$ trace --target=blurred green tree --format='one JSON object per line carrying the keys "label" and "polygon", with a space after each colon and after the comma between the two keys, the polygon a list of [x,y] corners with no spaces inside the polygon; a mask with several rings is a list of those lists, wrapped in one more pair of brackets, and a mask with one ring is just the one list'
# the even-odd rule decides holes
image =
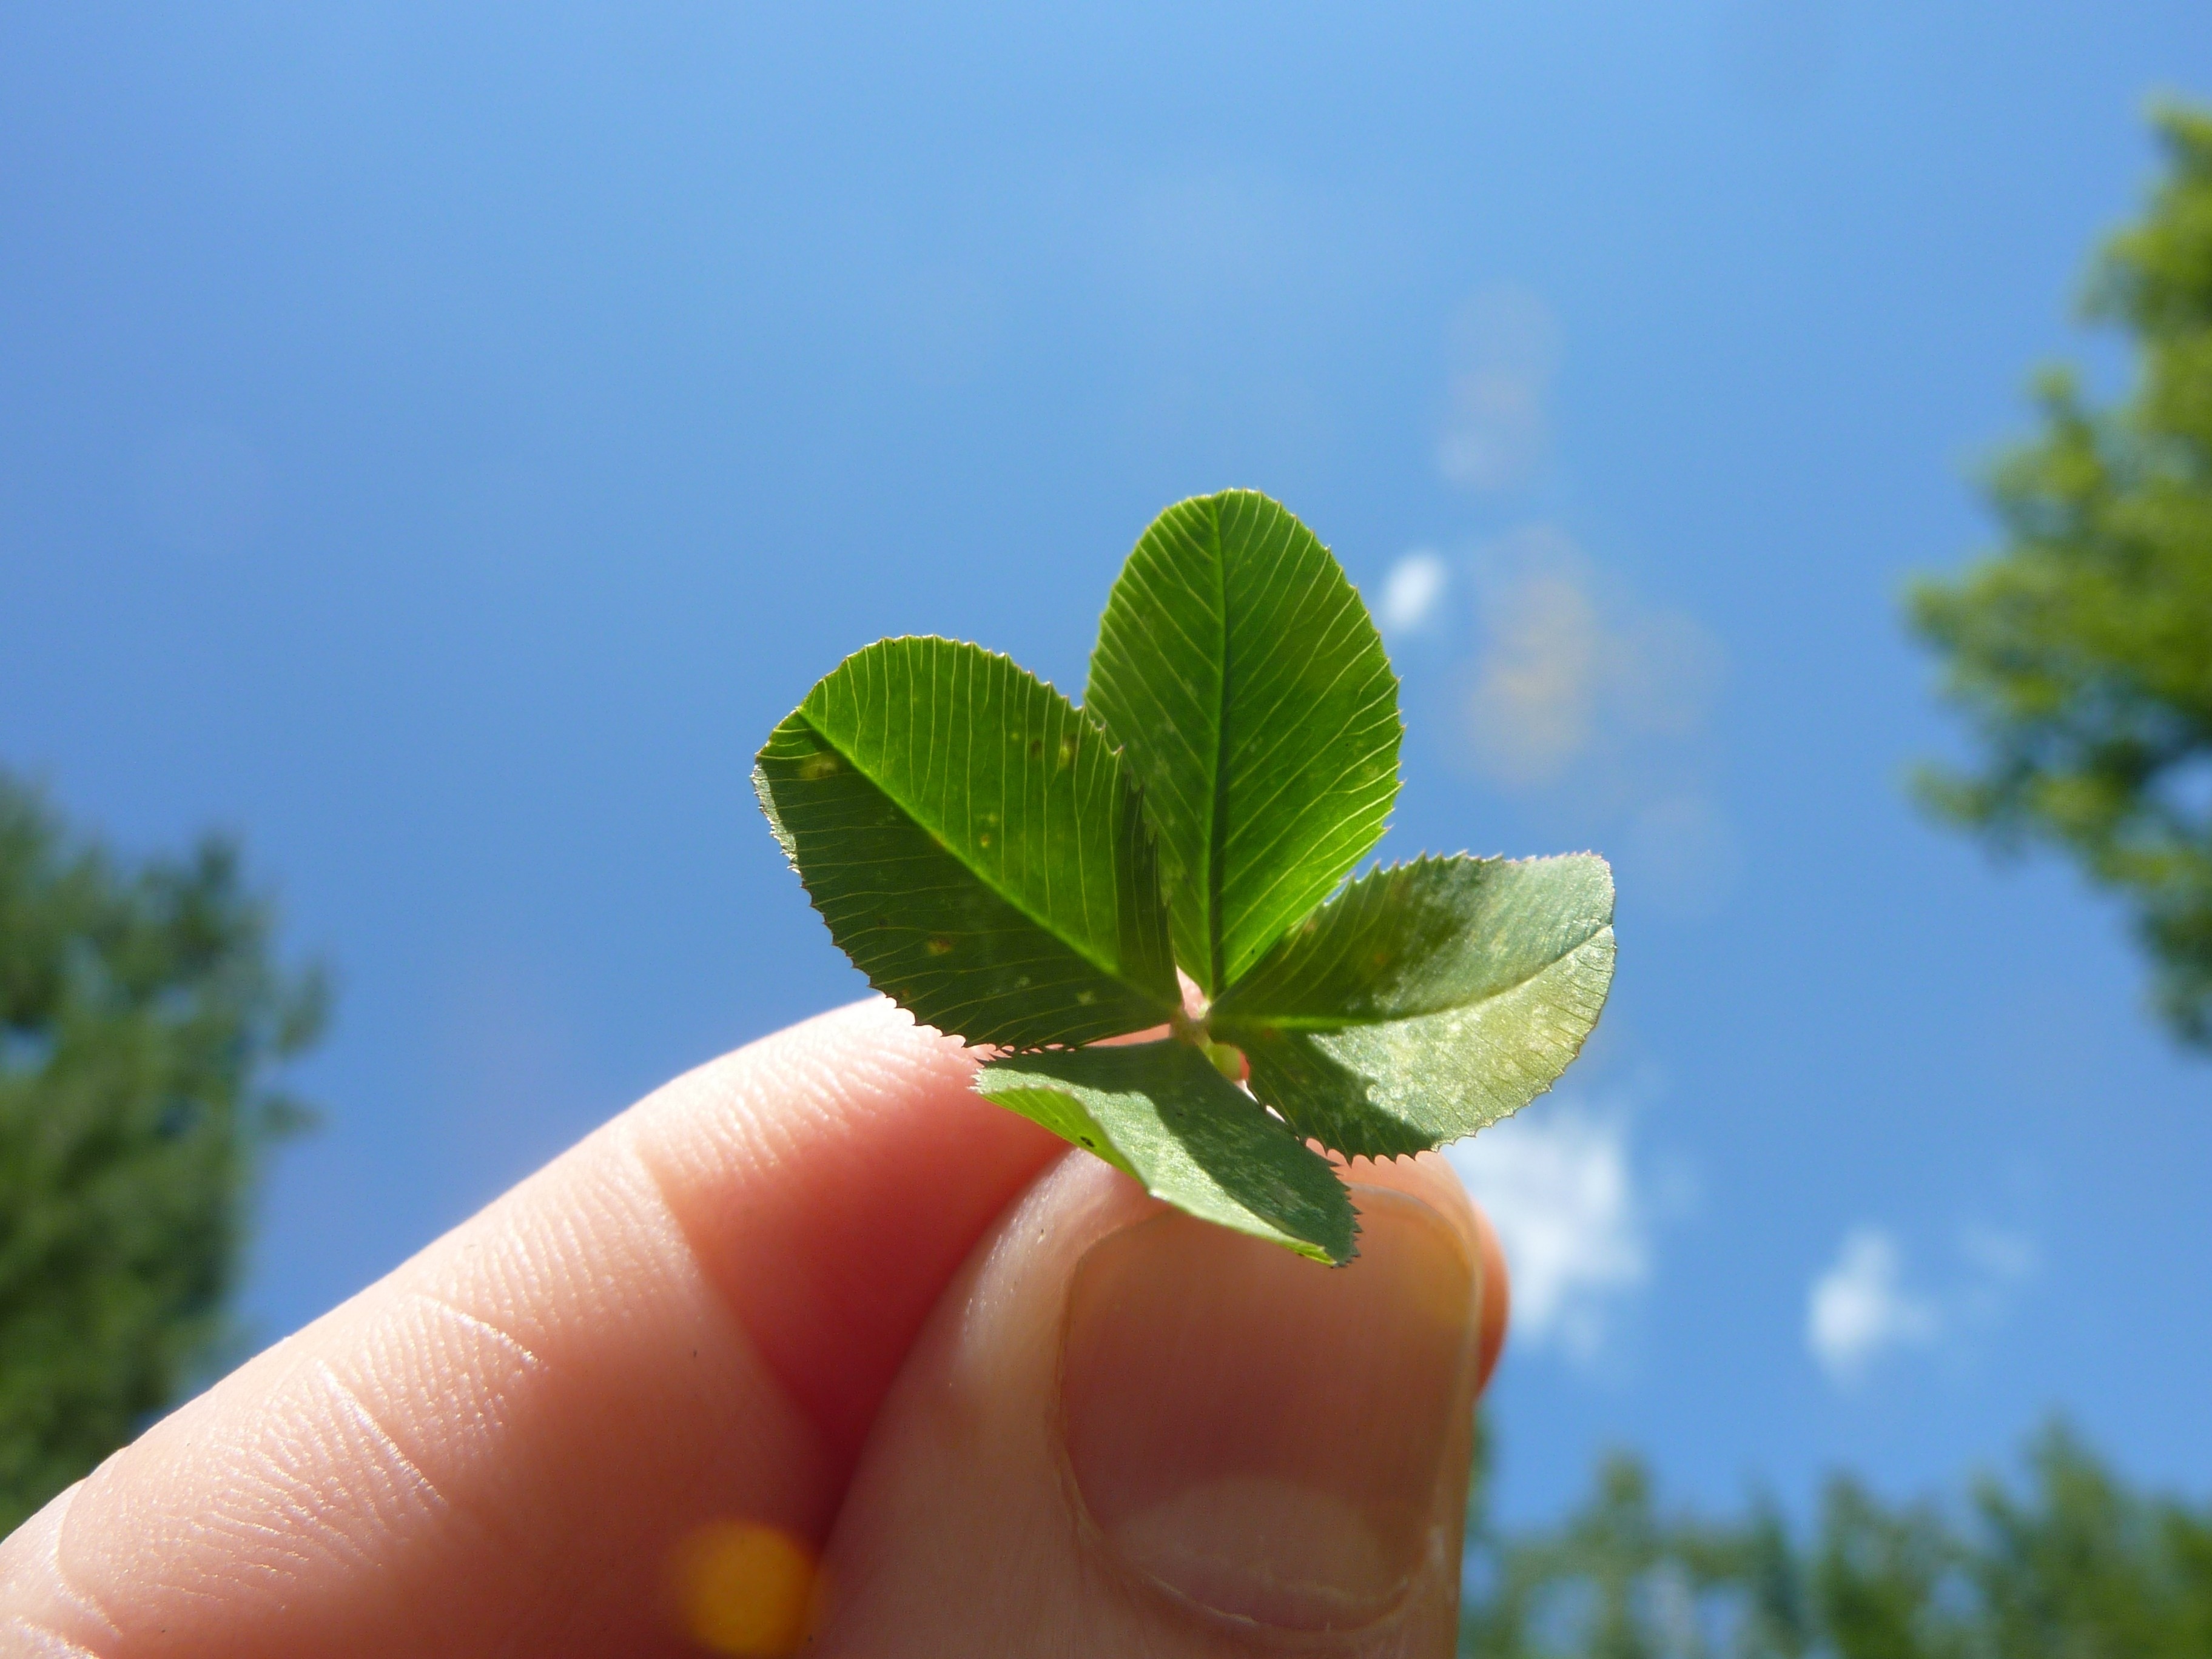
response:
{"label": "blurred green tree", "polygon": [[0,773],[0,1535],[94,1465],[219,1361],[234,1334],[224,1309],[240,1267],[247,1206],[264,1148],[308,1119],[303,1106],[266,1086],[271,1065],[307,1049],[320,1030],[327,1000],[321,973],[283,972],[272,962],[270,907],[243,885],[234,849],[210,839],[184,859],[127,866],[63,823],[35,792]]}
{"label": "blurred green tree", "polygon": [[1553,1531],[1506,1537],[1487,1518],[1481,1466],[1470,1511],[1461,1654],[1475,1659],[2200,1659],[2212,1652],[2212,1510],[2130,1492],[2063,1427],[2050,1428],[2029,1445],[2024,1484],[1984,1479],[1959,1517],[1929,1503],[1890,1507],[1849,1478],[1832,1482],[1808,1541],[1801,1546],[1773,1506],[1757,1503],[1744,1519],[1721,1523],[1657,1514],[1646,1472],[1632,1458],[1607,1459],[1587,1505]]}
{"label": "blurred green tree", "polygon": [[2084,309],[2131,336],[2138,372],[2128,398],[2108,409],[2092,408],[2070,372],[2049,370],[2037,382],[2042,433],[2002,455],[1989,477],[1989,497],[2005,537],[2000,549],[1954,580],[1923,580],[1910,595],[1911,625],[1943,660],[1945,691],[1973,720],[1984,754],[1978,771],[1927,768],[1918,780],[1921,796],[1940,814],[2008,848],[2041,840],[2069,851],[2094,880],[2125,895],[2154,967],[2154,999],[2169,1026],[2184,1042],[2212,1047],[2212,114],[2170,106],[2155,116],[2168,165],[2143,217],[2109,241],[2094,267]]}

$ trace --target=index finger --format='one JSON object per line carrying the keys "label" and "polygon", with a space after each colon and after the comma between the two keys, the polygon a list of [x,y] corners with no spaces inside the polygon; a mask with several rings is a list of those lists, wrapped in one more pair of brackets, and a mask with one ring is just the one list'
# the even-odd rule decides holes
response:
{"label": "index finger", "polygon": [[870,1420],[931,1306],[978,1236],[1060,1145],[1046,1132],[970,1093],[971,1056],[880,1001],[808,1020],[679,1079],[622,1116],[379,1282],[171,1414],[0,1547],[0,1626],[64,1652],[273,1654],[679,1651],[659,1604],[669,1552],[704,1524],[736,1518],[817,1540],[831,1519]]}

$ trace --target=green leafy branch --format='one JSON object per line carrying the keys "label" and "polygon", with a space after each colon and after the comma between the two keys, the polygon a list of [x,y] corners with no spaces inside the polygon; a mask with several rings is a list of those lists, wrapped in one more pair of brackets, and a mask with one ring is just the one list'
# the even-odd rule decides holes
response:
{"label": "green leafy branch", "polygon": [[[876,987],[936,1028],[1006,1050],[978,1071],[976,1090],[1101,1157],[1184,1210],[1338,1264],[1353,1256],[1357,1215],[1335,1168],[1310,1141],[1345,1158],[1405,1156],[1472,1133],[1513,1112],[1556,1081],[1596,1022],[1614,961],[1611,872],[1594,854],[1523,861],[1427,857],[1346,880],[1380,839],[1400,784],[1397,684],[1371,618],[1333,555],[1294,516],[1263,494],[1233,490],[1170,506],[1139,540],[1109,596],[1081,709],[1002,656],[938,638],[884,639],[853,655],[814,687],[759,752],[754,782],[770,823],[834,939]],[[1164,1026],[1164,1038],[1098,1046]]]}

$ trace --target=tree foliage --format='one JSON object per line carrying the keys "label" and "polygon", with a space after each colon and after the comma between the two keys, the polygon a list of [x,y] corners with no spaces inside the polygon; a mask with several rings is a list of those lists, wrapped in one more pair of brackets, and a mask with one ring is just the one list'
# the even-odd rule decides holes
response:
{"label": "tree foliage", "polygon": [[1479,1477],[1470,1511],[1468,1589],[1462,1608],[1461,1652],[1471,1659],[2197,1659],[2212,1650],[2212,1509],[2131,1492],[2066,1429],[2052,1426],[2029,1446],[2025,1481],[1978,1480],[1962,1511],[1926,1502],[1890,1505],[1848,1477],[1831,1483],[1814,1523],[1802,1540],[1770,1504],[1724,1523],[1659,1513],[1643,1465],[1620,1456],[1601,1466],[1591,1499],[1557,1529],[1507,1537],[1489,1523]]}
{"label": "tree foliage", "polygon": [[36,794],[0,773],[0,1535],[90,1468],[197,1379],[230,1336],[223,1310],[240,1265],[247,1204],[262,1149],[307,1120],[302,1106],[267,1086],[270,1067],[314,1040],[326,1006],[320,975],[283,971],[271,960],[270,906],[245,887],[234,850],[210,839],[185,858],[128,865],[64,826]]}
{"label": "tree foliage", "polygon": [[2047,371],[2037,384],[2043,431],[2001,457],[1987,492],[2004,535],[2002,548],[1955,580],[1923,580],[1911,593],[1911,623],[1943,660],[1946,692],[1973,720],[1983,752],[1978,769],[1925,772],[1921,793],[1938,812],[2007,847],[2039,840],[2069,851],[2095,881],[2125,895],[2154,967],[2154,1002],[2173,1032],[2186,1042],[2212,1047],[2212,115],[2172,107],[2156,118],[2169,166],[2142,219],[2110,240],[2095,267],[2085,304],[2089,315],[2126,330],[2138,357],[2136,385],[2122,403],[2095,408],[2068,371]]}

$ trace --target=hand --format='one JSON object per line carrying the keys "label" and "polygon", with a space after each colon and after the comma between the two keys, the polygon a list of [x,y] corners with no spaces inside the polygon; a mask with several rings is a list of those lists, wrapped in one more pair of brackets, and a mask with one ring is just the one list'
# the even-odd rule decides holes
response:
{"label": "hand", "polygon": [[1449,1651],[1473,1401],[1503,1341],[1505,1285],[1495,1242],[1439,1159],[1358,1167],[1361,1258],[1334,1271],[1169,1211],[1103,1165],[969,1093],[969,1052],[872,1002],[795,1026],[678,1080],[623,1115],[394,1272],[164,1420],[0,1544],[0,1652],[62,1656],[619,1655],[777,1652],[884,1655],[1218,1655],[1278,1650],[1397,1655]]}

